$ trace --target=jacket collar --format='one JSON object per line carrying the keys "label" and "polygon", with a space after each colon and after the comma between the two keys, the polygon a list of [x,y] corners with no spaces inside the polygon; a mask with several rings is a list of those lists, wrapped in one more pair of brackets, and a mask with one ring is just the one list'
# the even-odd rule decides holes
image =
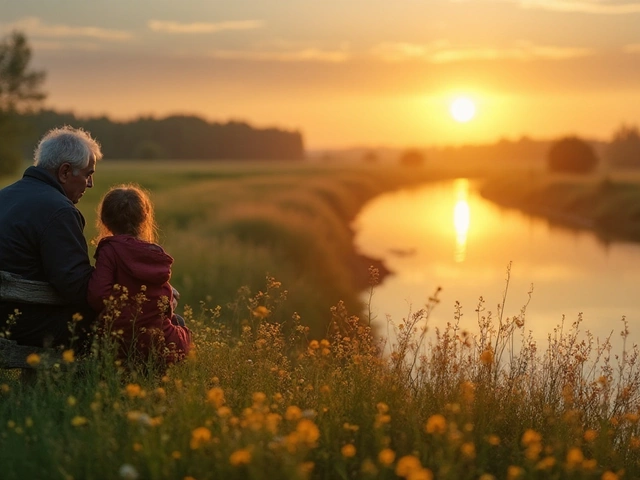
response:
{"label": "jacket collar", "polygon": [[62,194],[66,197],[66,195],[60,184],[51,173],[44,169],[40,167],[34,166],[30,166],[24,171],[23,177],[29,177],[34,178],[47,184],[55,188]]}

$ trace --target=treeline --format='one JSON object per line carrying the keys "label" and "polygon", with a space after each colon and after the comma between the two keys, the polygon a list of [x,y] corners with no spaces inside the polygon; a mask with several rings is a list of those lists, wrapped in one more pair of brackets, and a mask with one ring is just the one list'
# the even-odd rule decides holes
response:
{"label": "treeline", "polygon": [[21,119],[31,134],[24,138],[22,148],[24,155],[29,158],[38,139],[51,128],[66,125],[85,128],[100,142],[105,158],[120,159],[216,159],[300,160],[305,156],[302,134],[297,131],[286,131],[275,128],[258,129],[242,122],[231,121],[226,123],[209,122],[196,116],[176,115],[158,119],[151,117],[143,117],[127,122],[114,121],[105,116],[88,118],[77,117],[72,113],[57,112],[52,110],[41,110],[37,112],[21,115]]}

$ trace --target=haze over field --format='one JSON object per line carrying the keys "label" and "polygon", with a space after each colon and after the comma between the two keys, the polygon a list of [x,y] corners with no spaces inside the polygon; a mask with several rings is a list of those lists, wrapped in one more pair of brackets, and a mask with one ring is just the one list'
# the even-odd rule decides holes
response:
{"label": "haze over field", "polygon": [[[26,34],[34,50],[34,67],[46,70],[47,107],[88,115],[105,114],[115,119],[130,119],[139,115],[198,114],[209,120],[242,119],[258,126],[275,126],[303,131],[307,148],[335,148],[363,145],[409,146],[492,142],[503,136],[549,138],[572,133],[607,141],[621,123],[640,124],[640,36],[636,27],[640,21],[640,1],[584,0],[383,0],[324,2],[256,0],[237,1],[151,0],[131,2],[107,0],[0,0],[0,36],[17,29]],[[450,115],[450,105],[461,96],[473,102],[475,115],[463,121],[469,114]]]}

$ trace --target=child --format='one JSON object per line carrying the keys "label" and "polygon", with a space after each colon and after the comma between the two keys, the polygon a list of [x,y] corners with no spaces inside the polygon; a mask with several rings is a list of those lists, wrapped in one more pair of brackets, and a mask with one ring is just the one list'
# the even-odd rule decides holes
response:
{"label": "child", "polygon": [[88,293],[89,304],[100,313],[106,328],[116,334],[120,342],[120,356],[145,362],[151,354],[156,355],[159,360],[171,364],[183,358],[191,348],[191,333],[184,325],[184,320],[173,312],[177,302],[177,293],[169,283],[173,259],[157,243],[157,228],[154,217],[153,206],[146,192],[136,185],[121,185],[110,189],[103,198],[98,209],[99,242],[95,254],[95,270],[89,282]]}

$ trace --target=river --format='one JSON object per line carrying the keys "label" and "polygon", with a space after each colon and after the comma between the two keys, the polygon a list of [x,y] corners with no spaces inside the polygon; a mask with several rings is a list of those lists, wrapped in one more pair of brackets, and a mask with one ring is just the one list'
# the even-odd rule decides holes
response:
{"label": "river", "polygon": [[388,319],[397,324],[411,312],[421,309],[439,286],[439,301],[427,325],[431,332],[454,320],[456,301],[460,302],[463,315],[459,326],[472,333],[478,331],[476,310],[481,296],[485,299],[483,316],[491,311],[494,318],[502,302],[509,268],[509,283],[504,310],[506,316],[517,316],[527,302],[524,331],[530,331],[536,342],[546,344],[547,337],[564,321],[565,330],[582,315],[581,331],[588,331],[601,340],[611,335],[614,353],[622,346],[623,315],[628,320],[630,333],[627,343],[636,343],[640,336],[640,244],[623,242],[604,244],[589,230],[578,231],[553,225],[544,219],[501,207],[481,197],[473,181],[462,179],[426,184],[419,187],[382,194],[366,204],[354,221],[355,243],[360,253],[381,259],[391,272],[375,289],[370,303],[375,325],[392,337]]}

